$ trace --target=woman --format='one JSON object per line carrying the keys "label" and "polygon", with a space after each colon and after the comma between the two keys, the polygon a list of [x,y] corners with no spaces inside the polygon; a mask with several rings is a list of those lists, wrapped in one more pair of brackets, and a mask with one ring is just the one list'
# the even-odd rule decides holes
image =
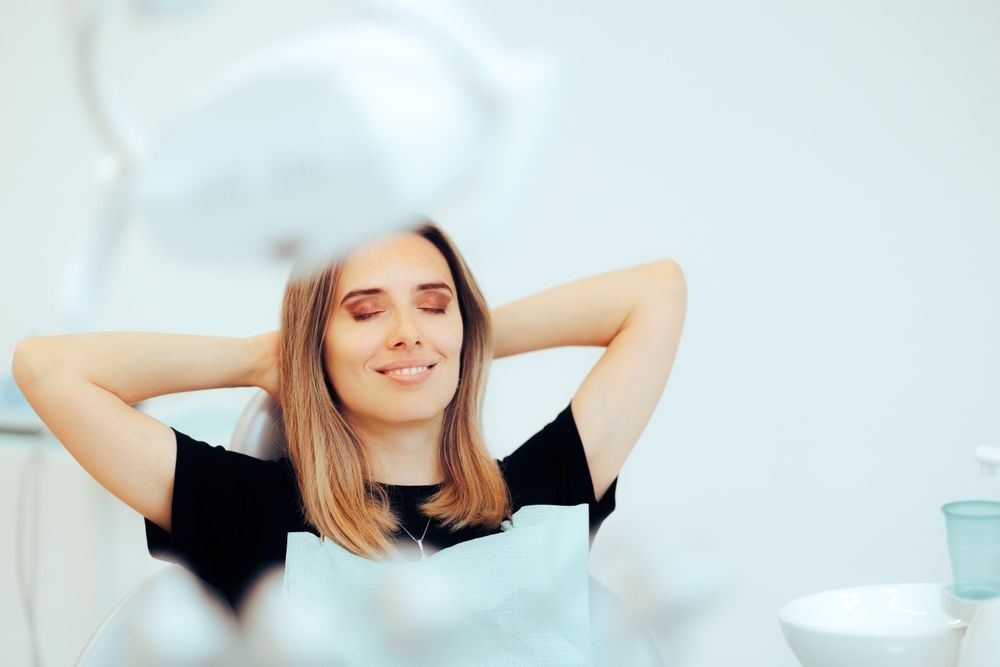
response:
{"label": "woman", "polygon": [[[236,611],[251,582],[268,566],[284,564],[293,533],[332,543],[346,552],[374,560],[396,554],[402,540],[426,554],[480,537],[497,534],[519,509],[530,505],[588,506],[591,534],[613,509],[618,471],[650,418],[667,381],[681,334],[686,304],[685,280],[676,262],[660,260],[571,282],[490,311],[467,266],[445,232],[428,221],[413,230],[385,236],[350,251],[319,276],[293,277],[286,289],[279,331],[247,339],[146,333],[109,333],[29,338],[18,344],[12,369],[19,387],[50,430],[98,482],[145,517],[150,553],[175,558],[223,593]],[[481,433],[481,407],[490,360],[565,344],[607,347],[566,407],[552,421],[500,462],[491,458]],[[237,386],[261,386],[281,403],[290,455],[278,461],[263,461],[198,441],[131,407],[142,400],[169,393]]]}

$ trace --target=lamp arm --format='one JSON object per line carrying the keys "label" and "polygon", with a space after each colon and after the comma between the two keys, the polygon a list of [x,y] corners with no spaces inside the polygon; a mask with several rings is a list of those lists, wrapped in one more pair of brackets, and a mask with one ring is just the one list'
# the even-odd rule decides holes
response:
{"label": "lamp arm", "polygon": [[137,117],[124,103],[122,98],[106,76],[102,75],[98,60],[98,45],[112,4],[117,4],[117,0],[91,0],[83,10],[69,12],[72,25],[76,67],[85,108],[104,147],[119,161],[125,177],[131,170],[131,166],[144,154],[148,144],[147,135]]}

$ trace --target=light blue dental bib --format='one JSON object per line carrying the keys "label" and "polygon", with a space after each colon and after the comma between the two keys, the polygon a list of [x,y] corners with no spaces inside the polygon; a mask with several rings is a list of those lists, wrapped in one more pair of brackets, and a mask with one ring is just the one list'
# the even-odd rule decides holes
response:
{"label": "light blue dental bib", "polygon": [[[330,627],[329,638],[347,665],[411,665],[415,664],[507,666],[516,665],[592,665],[588,572],[589,540],[588,505],[529,505],[513,513],[513,521],[503,521],[501,533],[463,542],[415,561],[377,561],[357,556],[333,542],[306,532],[289,533],[282,590],[290,599],[335,607],[336,627]],[[444,609],[444,621],[427,619]],[[408,635],[416,618],[418,634]],[[407,623],[393,625],[393,614]]]}

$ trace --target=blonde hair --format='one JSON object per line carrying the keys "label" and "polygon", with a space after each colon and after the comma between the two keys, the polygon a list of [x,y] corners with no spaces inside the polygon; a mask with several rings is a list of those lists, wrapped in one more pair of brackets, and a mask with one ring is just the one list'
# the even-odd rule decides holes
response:
{"label": "blonde hair", "polygon": [[[330,538],[354,554],[370,558],[399,555],[391,537],[399,528],[399,519],[392,510],[386,490],[373,482],[363,444],[335,403],[334,390],[323,363],[323,340],[334,296],[346,256],[342,256],[322,271],[291,279],[285,289],[280,325],[280,402],[289,455],[297,476],[304,516],[324,538]],[[483,395],[494,348],[489,308],[470,271],[451,239],[439,226],[427,219],[411,230],[434,244],[446,259],[454,279],[463,326],[460,377],[456,393],[444,410],[439,456],[444,477],[442,488],[420,505],[420,509],[452,531],[475,525],[497,526],[511,514],[511,497],[496,460],[491,456],[481,431]]]}

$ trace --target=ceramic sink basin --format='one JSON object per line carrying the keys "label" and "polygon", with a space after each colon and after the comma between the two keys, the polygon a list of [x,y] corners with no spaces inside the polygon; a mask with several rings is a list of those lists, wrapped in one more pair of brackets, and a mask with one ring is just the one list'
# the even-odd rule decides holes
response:
{"label": "ceramic sink basin", "polygon": [[802,667],[955,667],[967,622],[944,611],[942,604],[942,584],[917,583],[868,586],[834,590],[802,597],[785,605],[778,614],[784,636]]}

